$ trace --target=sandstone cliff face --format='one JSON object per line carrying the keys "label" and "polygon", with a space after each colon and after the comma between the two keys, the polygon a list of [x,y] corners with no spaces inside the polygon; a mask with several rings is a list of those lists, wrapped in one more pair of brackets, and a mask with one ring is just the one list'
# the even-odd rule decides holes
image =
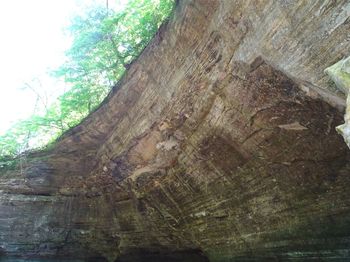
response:
{"label": "sandstone cliff face", "polygon": [[[33,154],[22,160],[20,168],[13,170],[3,170],[0,179],[0,251],[11,255],[73,257],[95,261],[102,260],[137,261],[138,256],[162,254],[170,261],[172,254],[189,254],[189,261],[209,261],[304,259],[349,259],[350,225],[350,155],[346,145],[334,129],[342,122],[345,99],[331,87],[323,70],[349,53],[350,5],[349,1],[307,1],[188,0],[179,2],[174,18],[158,34],[102,105],[80,125],[70,131],[50,150]],[[204,256],[190,257],[194,251]]]}

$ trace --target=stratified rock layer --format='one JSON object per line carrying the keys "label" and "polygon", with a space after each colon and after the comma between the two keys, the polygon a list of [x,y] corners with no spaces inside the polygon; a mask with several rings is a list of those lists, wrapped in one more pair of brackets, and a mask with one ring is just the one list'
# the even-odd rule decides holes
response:
{"label": "stratified rock layer", "polygon": [[204,254],[210,261],[302,259],[350,259],[350,200],[348,190],[350,183],[350,153],[342,139],[334,130],[341,123],[345,100],[330,87],[323,70],[350,51],[349,35],[349,1],[307,1],[187,0],[179,2],[173,19],[161,30],[102,105],[80,125],[70,131],[50,150],[33,154],[22,160],[18,169],[3,171],[0,180],[0,250],[11,255],[76,257],[94,261],[101,259],[128,261],[149,257],[152,262],[156,253],[170,260],[174,254],[199,254],[198,261],[205,261]]}

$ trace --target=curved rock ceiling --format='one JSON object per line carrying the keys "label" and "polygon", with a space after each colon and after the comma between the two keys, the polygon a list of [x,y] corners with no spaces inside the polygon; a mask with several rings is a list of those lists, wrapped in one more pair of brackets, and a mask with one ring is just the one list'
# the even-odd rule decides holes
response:
{"label": "curved rock ceiling", "polygon": [[78,258],[88,261],[137,261],[163,255],[163,261],[180,261],[177,256],[187,257],[189,261],[221,261],[309,259],[349,259],[350,225],[350,151],[334,128],[343,122],[344,96],[333,88],[323,70],[348,55],[350,50],[349,1],[221,0],[183,0],[178,3],[174,17],[162,28],[102,105],[81,124],[64,135],[53,148],[21,158],[20,168],[0,171],[0,253],[19,256]]}

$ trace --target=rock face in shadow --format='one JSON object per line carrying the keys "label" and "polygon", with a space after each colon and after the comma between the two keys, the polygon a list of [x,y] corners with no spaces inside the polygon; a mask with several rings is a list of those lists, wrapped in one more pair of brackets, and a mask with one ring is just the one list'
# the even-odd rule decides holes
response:
{"label": "rock face in shadow", "polygon": [[348,148],[334,128],[342,122],[345,99],[329,86],[323,70],[341,58],[350,48],[347,33],[350,29],[348,1],[236,1],[188,0],[179,2],[174,17],[159,32],[101,106],[78,126],[62,137],[52,149],[32,154],[20,160],[18,168],[0,170],[0,249],[10,256],[76,258],[93,261],[100,259],[111,261],[154,261],[158,258],[208,261],[274,261],[290,259],[349,259],[350,225],[350,156]]}
{"label": "rock face in shadow", "polygon": [[169,251],[165,253],[150,252],[146,250],[133,250],[133,251],[122,255],[114,262],[150,262],[148,261],[157,262],[165,262],[163,261],[170,262],[207,262],[209,261],[201,251],[195,250],[182,251],[178,252],[173,252]]}

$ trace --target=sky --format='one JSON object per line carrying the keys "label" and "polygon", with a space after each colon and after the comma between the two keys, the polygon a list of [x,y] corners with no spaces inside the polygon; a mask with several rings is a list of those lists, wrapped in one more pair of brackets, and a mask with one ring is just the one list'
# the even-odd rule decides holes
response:
{"label": "sky", "polygon": [[[46,95],[48,102],[64,91],[67,87],[65,85],[50,77],[47,73],[51,70],[57,68],[64,60],[64,52],[69,46],[71,42],[70,38],[64,31],[73,15],[81,12],[84,6],[88,6],[94,4],[106,5],[106,0],[10,0],[8,1],[0,1],[0,31],[1,35],[0,46],[0,135],[4,133],[12,124],[20,119],[24,119],[32,114],[36,100],[36,95],[28,86],[33,87]],[[109,6],[114,9],[122,5],[116,0],[109,0]],[[122,3],[127,0],[121,0]]]}

